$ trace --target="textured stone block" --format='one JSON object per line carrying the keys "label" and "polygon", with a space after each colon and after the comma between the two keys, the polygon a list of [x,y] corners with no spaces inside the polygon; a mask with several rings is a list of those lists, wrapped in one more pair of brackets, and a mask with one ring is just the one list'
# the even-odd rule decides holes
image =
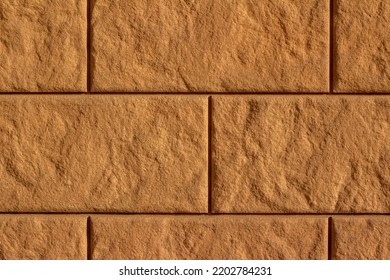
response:
{"label": "textured stone block", "polygon": [[0,260],[20,260],[24,259],[39,260],[49,260],[53,259],[64,260],[83,260],[87,259],[87,221],[86,217],[82,217],[58,215],[0,215]]}
{"label": "textured stone block", "polygon": [[17,92],[26,91],[39,92],[56,91],[69,92],[86,91],[86,56],[87,23],[86,18],[87,9],[85,0],[31,0],[27,1],[21,0],[0,0],[0,92]]}
{"label": "textured stone block", "polygon": [[378,260],[385,259],[390,260],[390,217],[361,216],[363,217],[338,217],[333,219],[332,241],[333,245],[332,252],[332,259],[372,260]]}
{"label": "textured stone block", "polygon": [[150,216],[141,215],[116,217],[110,216],[92,217],[92,259],[327,259],[327,218],[321,218],[286,217],[232,216]]}
{"label": "textured stone block", "polygon": [[342,92],[390,92],[390,34],[389,32],[390,2],[387,0],[335,0],[334,29],[335,27],[335,91]]}
{"label": "textured stone block", "polygon": [[389,213],[390,206],[390,99],[386,97],[315,97],[311,96],[299,97],[239,97],[216,97],[212,99],[213,127],[212,137],[213,145],[213,183],[212,198],[214,212],[254,212],[289,213],[293,212],[328,213],[332,212],[343,213],[357,212],[368,213]]}
{"label": "textured stone block", "polygon": [[207,98],[195,97],[163,97],[95,96],[73,96],[8,96],[0,98],[0,211],[57,212],[69,211],[84,212],[100,211],[111,212],[207,212]]}
{"label": "textured stone block", "polygon": [[234,91],[285,91],[312,92],[328,90],[329,54],[329,1],[323,0],[276,1],[272,0],[259,1],[241,0],[226,1],[200,0],[183,1],[179,0],[154,1],[144,0],[122,0],[116,1],[92,0],[92,91],[177,91],[181,92],[194,91],[227,92]]}

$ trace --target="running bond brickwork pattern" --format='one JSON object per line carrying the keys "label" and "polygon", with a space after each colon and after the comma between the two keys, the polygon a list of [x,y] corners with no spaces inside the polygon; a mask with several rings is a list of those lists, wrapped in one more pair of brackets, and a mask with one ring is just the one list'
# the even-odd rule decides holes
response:
{"label": "running bond brickwork pattern", "polygon": [[66,0],[1,0],[0,9],[0,259],[352,259],[390,259],[390,15],[390,0]]}

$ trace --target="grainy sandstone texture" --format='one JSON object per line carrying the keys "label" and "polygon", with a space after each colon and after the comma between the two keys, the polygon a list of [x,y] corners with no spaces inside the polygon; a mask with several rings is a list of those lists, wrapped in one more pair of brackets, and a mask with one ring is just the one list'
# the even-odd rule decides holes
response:
{"label": "grainy sandstone texture", "polygon": [[92,259],[327,259],[327,218],[301,218],[237,216],[142,216],[102,217],[92,217]]}
{"label": "grainy sandstone texture", "polygon": [[0,92],[31,91],[35,92],[60,91],[86,91],[86,40],[87,36],[86,27],[86,0],[0,0]]}
{"label": "grainy sandstone texture", "polygon": [[340,213],[354,212],[389,213],[390,207],[390,99],[386,97],[314,97],[310,96],[300,97],[239,97],[213,97],[212,102],[213,124],[213,168],[213,212],[268,212],[277,213],[302,212],[325,213],[331,212]]}
{"label": "grainy sandstone texture", "polygon": [[340,217],[334,218],[333,225],[332,241],[333,245],[332,252],[332,259],[369,260],[380,260],[385,259],[390,260],[390,217],[382,217],[369,216],[365,217]]}
{"label": "grainy sandstone texture", "polygon": [[116,1],[92,0],[92,91],[223,91],[328,91],[329,39],[329,0],[277,0],[252,1],[248,0],[217,1],[213,0],[166,0],[162,1],[136,0],[120,0]]}
{"label": "grainy sandstone texture", "polygon": [[335,91],[348,92],[390,92],[390,27],[390,1],[386,0],[335,0],[335,12],[334,16],[335,36],[335,75],[334,79],[335,85]]}
{"label": "grainy sandstone texture", "polygon": [[0,215],[0,260],[20,260],[24,259],[39,260],[48,260],[52,259],[67,260],[78,260],[87,259],[87,234],[86,229],[87,222],[86,217],[64,216],[65,215],[46,216],[38,215],[34,216],[30,215]]}
{"label": "grainy sandstone texture", "polygon": [[207,212],[207,98],[189,97],[173,97],[79,96],[5,96],[0,98],[0,211],[57,212],[67,211],[140,212]]}

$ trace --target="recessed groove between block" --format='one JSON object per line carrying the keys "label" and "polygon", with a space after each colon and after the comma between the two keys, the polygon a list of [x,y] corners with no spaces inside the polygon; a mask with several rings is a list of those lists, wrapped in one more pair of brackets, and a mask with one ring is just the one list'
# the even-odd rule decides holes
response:
{"label": "recessed groove between block", "polygon": [[91,218],[92,217],[88,216],[87,221],[87,260],[91,260],[92,258],[92,231],[91,233],[92,227],[91,229],[92,225]]}
{"label": "recessed groove between block", "polygon": [[213,182],[212,177],[212,98],[210,95],[208,98],[208,213],[211,214],[212,212],[212,186]]}
{"label": "recessed groove between block", "polygon": [[[163,212],[159,213],[153,212],[141,212],[137,213],[117,212],[0,212],[0,215],[156,215],[187,216],[197,216],[208,215],[208,212],[202,213],[171,213]],[[242,216],[305,216],[361,216],[390,216],[390,213],[236,213],[232,212],[230,213],[212,213],[213,216],[225,216],[229,215]]]}

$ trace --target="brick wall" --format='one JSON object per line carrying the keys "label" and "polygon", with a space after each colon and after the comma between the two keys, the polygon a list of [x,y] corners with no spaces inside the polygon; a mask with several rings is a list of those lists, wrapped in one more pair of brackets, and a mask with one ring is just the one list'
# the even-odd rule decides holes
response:
{"label": "brick wall", "polygon": [[390,259],[390,72],[390,0],[384,0],[203,0],[68,0],[1,0],[0,5],[0,191],[0,259]]}

